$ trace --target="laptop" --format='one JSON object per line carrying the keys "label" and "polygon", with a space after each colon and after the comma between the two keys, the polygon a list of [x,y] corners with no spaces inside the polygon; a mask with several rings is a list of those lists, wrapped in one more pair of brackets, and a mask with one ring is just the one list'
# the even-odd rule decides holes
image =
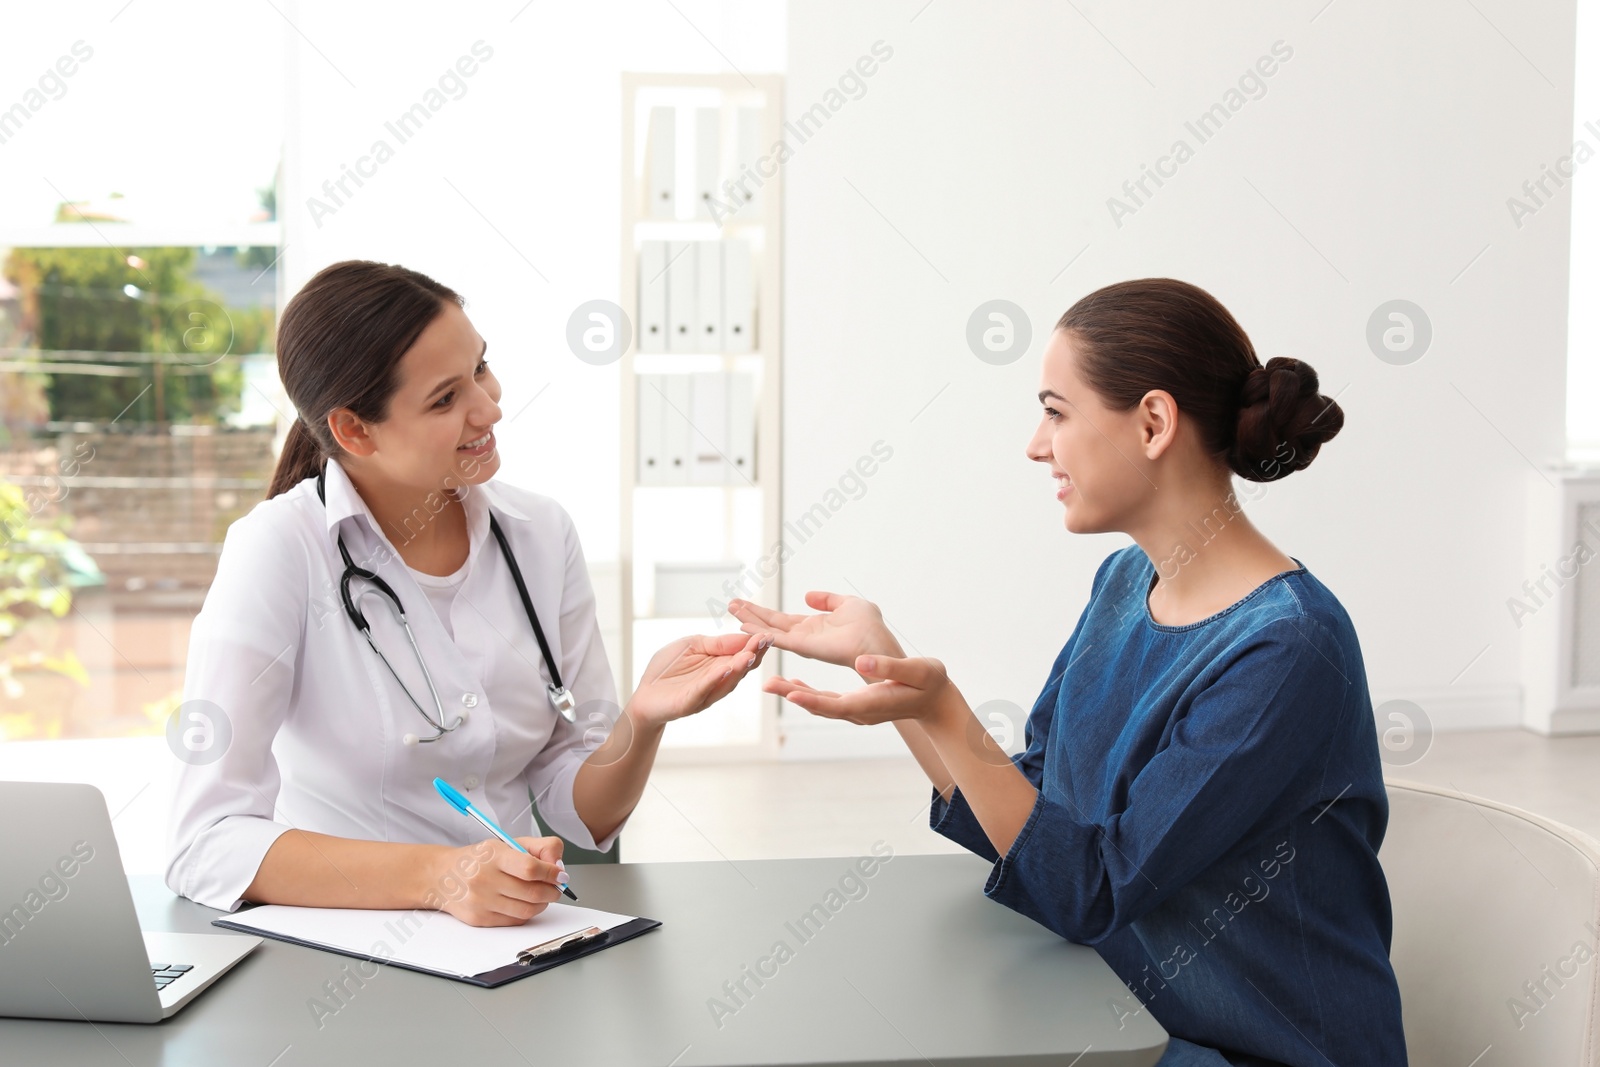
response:
{"label": "laptop", "polygon": [[262,942],[258,936],[141,931],[102,792],[86,784],[0,782],[0,1005],[0,1016],[155,1024],[175,1014]]}

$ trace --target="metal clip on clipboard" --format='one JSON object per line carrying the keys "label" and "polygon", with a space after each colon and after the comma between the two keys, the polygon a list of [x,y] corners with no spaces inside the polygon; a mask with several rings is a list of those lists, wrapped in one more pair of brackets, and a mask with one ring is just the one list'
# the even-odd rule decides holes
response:
{"label": "metal clip on clipboard", "polygon": [[597,925],[518,951],[517,964],[530,965],[548,957],[582,945],[604,940],[608,933]]}

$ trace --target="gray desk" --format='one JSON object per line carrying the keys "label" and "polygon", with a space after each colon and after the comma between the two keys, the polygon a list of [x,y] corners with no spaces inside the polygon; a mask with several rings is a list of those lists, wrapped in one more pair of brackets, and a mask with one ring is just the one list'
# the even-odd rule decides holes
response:
{"label": "gray desk", "polygon": [[[827,896],[852,869],[849,858],[575,867],[574,884],[586,906],[662,919],[663,927],[623,944],[491,991],[390,967],[359,985],[345,977],[360,961],[269,940],[171,1021],[149,1026],[0,1019],[0,1063],[122,1067],[302,1067],[331,1064],[605,1067],[728,1065],[1014,1065],[1018,1067],[1149,1067],[1161,1056],[1167,1037],[1147,1011],[1118,1025],[1107,1003],[1128,994],[1092,948],[1071,944],[981,895],[988,865],[973,855],[897,856],[863,881],[866,894]],[[137,878],[133,888],[146,929],[205,931],[217,913],[172,896],[156,878]],[[801,915],[830,904],[838,908],[824,923],[795,932]],[[742,980],[749,996],[731,1000],[722,983]],[[324,983],[343,980],[343,1005],[328,996]],[[318,1019],[310,1000],[318,997],[338,1011]],[[732,1011],[713,1021],[713,996]],[[781,940],[791,955],[771,957]]]}

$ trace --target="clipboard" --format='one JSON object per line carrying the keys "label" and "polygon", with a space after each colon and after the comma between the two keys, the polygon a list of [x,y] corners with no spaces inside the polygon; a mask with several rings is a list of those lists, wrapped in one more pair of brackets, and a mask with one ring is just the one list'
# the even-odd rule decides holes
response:
{"label": "clipboard", "polygon": [[[567,930],[554,937],[541,938],[529,931],[528,944],[515,947],[506,963],[470,975],[425,965],[390,954],[366,952],[348,942],[361,934],[338,938],[300,936],[284,929],[284,923],[253,925],[248,920],[249,910],[237,918],[221,918],[211,921],[213,926],[431,975],[490,989],[604,950],[663,925],[652,918],[615,916],[627,920],[607,928],[592,924],[575,931]],[[522,927],[481,928],[468,926],[441,912],[423,913],[428,916],[443,916],[468,931],[484,930],[498,942],[515,945]],[[363,912],[360,921],[370,937],[369,924],[385,924],[392,930],[393,917],[418,914],[421,909],[408,912]],[[265,906],[274,917],[289,913],[326,913],[318,919],[329,915],[350,913],[351,909],[308,909]]]}

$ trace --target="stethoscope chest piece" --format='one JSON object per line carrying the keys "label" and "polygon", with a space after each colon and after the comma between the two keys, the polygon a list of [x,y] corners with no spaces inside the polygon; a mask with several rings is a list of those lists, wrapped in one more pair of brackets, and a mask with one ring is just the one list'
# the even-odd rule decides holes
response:
{"label": "stethoscope chest piece", "polygon": [[576,721],[576,700],[569,690],[563,686],[552,684],[547,687],[551,704],[567,722],[572,723]]}

